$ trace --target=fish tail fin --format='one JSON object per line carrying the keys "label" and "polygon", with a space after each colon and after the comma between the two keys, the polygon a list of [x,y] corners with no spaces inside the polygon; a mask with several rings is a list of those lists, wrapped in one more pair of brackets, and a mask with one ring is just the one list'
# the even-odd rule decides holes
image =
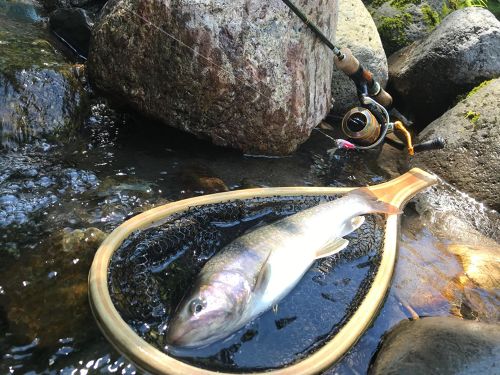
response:
{"label": "fish tail fin", "polygon": [[383,197],[380,197],[373,193],[370,189],[366,188],[359,188],[352,192],[352,194],[356,195],[363,199],[367,203],[371,209],[370,212],[377,213],[384,213],[388,215],[396,214],[400,214],[403,212],[399,208],[384,200]]}

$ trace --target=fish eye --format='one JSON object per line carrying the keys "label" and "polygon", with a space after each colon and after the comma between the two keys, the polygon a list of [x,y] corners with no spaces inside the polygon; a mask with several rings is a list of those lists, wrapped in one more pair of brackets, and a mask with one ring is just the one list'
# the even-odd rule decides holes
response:
{"label": "fish eye", "polygon": [[197,299],[192,300],[190,304],[190,310],[192,314],[197,314],[201,312],[206,306],[206,301],[202,300],[203,299],[195,298]]}

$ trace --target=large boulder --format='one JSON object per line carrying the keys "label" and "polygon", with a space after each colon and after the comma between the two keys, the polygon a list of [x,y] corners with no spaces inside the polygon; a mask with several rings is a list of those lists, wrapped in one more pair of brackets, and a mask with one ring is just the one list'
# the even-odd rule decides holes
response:
{"label": "large boulder", "polygon": [[370,374],[468,374],[492,374],[498,372],[500,353],[500,325],[476,322],[447,317],[432,317],[411,321],[404,321],[393,328],[383,341],[383,345],[377,355],[374,363],[370,370]]}
{"label": "large boulder", "polygon": [[411,107],[417,120],[424,124],[430,122],[447,110],[459,94],[463,94],[485,80],[495,78],[500,75],[500,22],[487,10],[475,7],[471,7],[456,11],[447,16],[433,32],[423,39],[393,54],[388,60],[389,68],[390,90],[400,98],[402,102]]}
{"label": "large boulder", "polygon": [[[289,154],[308,138],[312,129],[326,116],[331,104],[331,77],[333,69],[332,54],[282,2],[226,0],[215,3],[198,1],[166,2],[142,0],[121,0],[106,4],[100,20],[93,31],[89,55],[89,75],[95,87],[142,113],[169,125],[212,140],[215,144],[237,148],[249,153],[264,154]],[[337,10],[337,0],[323,1],[321,6],[303,0],[295,2],[319,27],[330,39],[334,39]]]}
{"label": "large boulder", "polygon": [[482,85],[478,90],[474,90],[469,96],[428,126],[420,135],[420,140],[424,141],[440,136],[446,139],[447,145],[445,149],[415,155],[411,162],[411,166],[418,166],[430,170],[439,175],[445,180],[463,191],[480,200],[496,210],[500,210],[500,175],[498,167],[500,162],[500,78]]}
{"label": "large boulder", "polygon": [[[338,21],[336,33],[336,44],[349,48],[362,64],[365,67],[372,72],[381,85],[385,87],[388,77],[388,72],[387,59],[376,27],[369,13],[361,0],[340,1],[339,8]],[[332,80],[332,95],[334,99],[332,112],[338,114],[343,114],[351,108],[359,104],[355,85],[346,75],[337,69],[334,69]]]}
{"label": "large boulder", "polygon": [[[36,18],[13,18],[3,13],[0,7],[0,93],[0,147],[15,147],[33,138],[52,136],[59,134],[67,135],[81,120],[86,108],[86,93],[79,77],[79,69],[67,61],[61,54],[56,51],[48,34],[39,24],[35,23]],[[24,9],[27,3],[21,3]]]}

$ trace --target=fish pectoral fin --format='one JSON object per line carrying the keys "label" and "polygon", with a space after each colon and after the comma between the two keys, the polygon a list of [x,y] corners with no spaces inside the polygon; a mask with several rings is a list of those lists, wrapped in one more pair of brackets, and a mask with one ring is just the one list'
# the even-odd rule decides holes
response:
{"label": "fish pectoral fin", "polygon": [[343,238],[338,238],[333,241],[329,243],[324,247],[316,252],[316,259],[324,258],[325,257],[330,256],[339,252],[347,247],[349,243],[349,241]]}
{"label": "fish pectoral fin", "polygon": [[346,236],[347,235],[358,229],[363,224],[365,220],[365,216],[355,216],[357,217],[353,217],[350,221],[345,224],[343,229],[340,235],[340,237]]}
{"label": "fish pectoral fin", "polygon": [[264,291],[266,288],[269,282],[271,274],[271,267],[268,263],[264,263],[258,275],[257,276],[255,284],[253,290],[255,292]]}

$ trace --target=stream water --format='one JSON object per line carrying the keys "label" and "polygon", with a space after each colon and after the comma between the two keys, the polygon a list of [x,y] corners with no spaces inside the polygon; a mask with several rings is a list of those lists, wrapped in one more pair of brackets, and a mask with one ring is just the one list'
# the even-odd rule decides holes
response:
{"label": "stream water", "polygon": [[[13,149],[0,149],[0,373],[56,374],[116,373],[131,374],[137,372],[104,338],[94,322],[87,300],[87,276],[95,251],[104,236],[125,220],[151,207],[187,197],[220,191],[259,186],[355,186],[379,183],[392,177],[377,162],[378,153],[355,154],[337,153],[331,161],[325,152],[331,146],[328,139],[318,131],[292,156],[284,158],[258,158],[215,147],[192,137],[140,118],[114,111],[102,100],[97,98],[76,134],[68,141],[36,140]],[[499,216],[448,188],[431,190],[422,194],[425,198],[410,203],[402,216],[399,256],[393,283],[384,305],[372,326],[344,358],[326,373],[355,374],[365,373],[384,333],[401,320],[411,318],[414,313],[422,316],[457,315],[472,319],[498,321],[499,300],[497,288],[475,283],[473,288],[463,281],[465,264],[460,257],[460,248],[497,248]],[[28,11],[22,14],[5,12],[6,17],[36,17]]]}

